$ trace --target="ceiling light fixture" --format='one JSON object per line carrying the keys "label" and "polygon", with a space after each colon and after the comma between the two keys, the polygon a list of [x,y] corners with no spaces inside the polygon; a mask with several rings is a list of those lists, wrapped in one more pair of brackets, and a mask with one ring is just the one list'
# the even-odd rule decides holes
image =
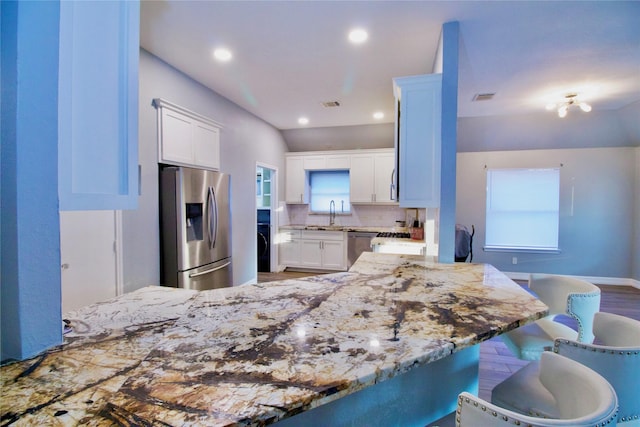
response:
{"label": "ceiling light fixture", "polygon": [[213,54],[216,59],[222,62],[227,62],[231,60],[232,58],[232,54],[228,49],[224,48],[217,48],[219,49],[215,49]]}
{"label": "ceiling light fixture", "polygon": [[379,111],[374,113],[373,114],[373,118],[377,120],[380,120],[384,118],[384,113]]}
{"label": "ceiling light fixture", "polygon": [[558,117],[562,118],[566,117],[569,109],[573,105],[578,106],[582,111],[586,112],[590,112],[593,108],[585,102],[577,100],[577,93],[571,93],[566,95],[565,94],[565,99],[563,102],[556,104],[552,103],[547,105],[546,110],[552,110],[557,109]]}
{"label": "ceiling light fixture", "polygon": [[298,119],[298,123],[301,125],[307,125],[309,123],[309,119],[306,117],[301,117]]}
{"label": "ceiling light fixture", "polygon": [[355,29],[351,31],[350,32],[348,36],[348,37],[351,42],[355,44],[360,44],[364,42],[368,39],[368,33],[363,29]]}

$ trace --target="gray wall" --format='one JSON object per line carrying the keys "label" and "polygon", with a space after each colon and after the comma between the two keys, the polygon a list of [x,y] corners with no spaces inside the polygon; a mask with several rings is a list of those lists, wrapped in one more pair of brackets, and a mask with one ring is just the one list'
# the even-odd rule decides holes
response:
{"label": "gray wall", "polygon": [[[637,278],[637,236],[634,243],[634,231],[638,226],[637,205],[637,161],[640,148],[629,147],[609,148],[532,150],[458,153],[457,186],[457,222],[469,226],[474,224],[477,230],[474,239],[474,262],[490,263],[502,271],[517,272],[535,272],[617,278]],[[540,254],[504,252],[484,252],[482,248],[485,237],[485,208],[486,168],[522,168],[557,167],[561,165],[559,243],[562,254]],[[519,262],[513,266],[512,259],[515,255]]]}
{"label": "gray wall", "polygon": [[168,65],[141,48],[140,56],[139,141],[139,160],[142,167],[142,192],[137,210],[123,212],[124,291],[129,292],[138,288],[159,283],[159,237],[157,135],[157,110],[151,105],[153,98],[163,98],[222,123],[221,140],[221,171],[232,175],[232,216],[234,285],[249,282],[256,279],[255,199],[255,167],[257,161],[277,167],[280,171],[278,182],[280,194],[284,194],[284,153],[289,150],[280,132],[268,124]]}
{"label": "gray wall", "polygon": [[[476,117],[459,118],[458,152],[469,152],[532,149],[579,148],[608,147],[640,145],[640,135],[635,124],[627,119],[629,110],[619,111],[593,111],[589,113],[583,113],[578,110],[571,110],[566,118],[560,120],[554,112],[523,115]],[[640,114],[640,102],[634,105],[636,119]]]}

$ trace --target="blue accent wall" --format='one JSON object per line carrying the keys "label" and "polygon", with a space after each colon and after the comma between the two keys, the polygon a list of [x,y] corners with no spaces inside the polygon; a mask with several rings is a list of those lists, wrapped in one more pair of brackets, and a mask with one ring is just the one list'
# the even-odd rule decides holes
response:
{"label": "blue accent wall", "polygon": [[2,44],[2,120],[1,257],[1,332],[2,338],[1,359],[25,359],[61,342],[61,295],[57,169],[58,147],[58,56],[59,2],[2,2],[1,26]]}

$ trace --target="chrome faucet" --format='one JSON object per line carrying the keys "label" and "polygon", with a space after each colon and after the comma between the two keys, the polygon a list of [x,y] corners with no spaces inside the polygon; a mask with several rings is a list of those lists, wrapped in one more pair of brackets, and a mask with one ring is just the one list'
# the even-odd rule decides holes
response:
{"label": "chrome faucet", "polygon": [[334,225],[335,221],[335,217],[336,213],[335,208],[335,204],[334,200],[331,200],[330,202],[329,213],[329,225]]}

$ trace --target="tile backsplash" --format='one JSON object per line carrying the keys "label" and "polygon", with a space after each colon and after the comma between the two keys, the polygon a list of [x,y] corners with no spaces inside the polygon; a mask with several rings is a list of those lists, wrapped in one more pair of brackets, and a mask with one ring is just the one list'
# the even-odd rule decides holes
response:
{"label": "tile backsplash", "polygon": [[[407,209],[396,206],[374,205],[351,205],[351,213],[347,214],[341,214],[338,212],[335,218],[335,225],[342,226],[371,226],[394,227],[396,221],[406,221],[408,225],[415,217],[415,209]],[[309,214],[308,205],[298,205],[281,203],[279,211],[279,225],[329,225],[329,214]],[[424,221],[426,216],[426,209],[419,209],[420,221]]]}

